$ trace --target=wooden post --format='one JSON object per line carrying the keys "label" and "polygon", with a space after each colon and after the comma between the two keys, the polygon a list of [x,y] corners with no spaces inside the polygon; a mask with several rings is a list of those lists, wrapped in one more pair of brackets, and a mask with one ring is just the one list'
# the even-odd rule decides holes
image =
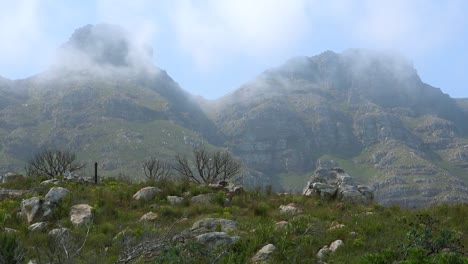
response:
{"label": "wooden post", "polygon": [[94,180],[96,185],[98,182],[98,173],[97,175],[98,168],[98,164],[96,161],[94,165],[95,169],[95,175]]}

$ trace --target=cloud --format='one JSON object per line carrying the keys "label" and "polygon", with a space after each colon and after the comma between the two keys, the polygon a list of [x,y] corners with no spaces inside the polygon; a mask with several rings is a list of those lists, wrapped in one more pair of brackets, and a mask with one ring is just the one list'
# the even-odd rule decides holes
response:
{"label": "cloud", "polygon": [[198,1],[180,1],[175,5],[172,22],[179,47],[191,57],[196,66],[206,69],[216,66],[236,56],[248,56],[255,59],[262,58],[276,53],[280,53],[296,45],[306,31],[307,19],[305,8],[305,1],[299,0],[284,1],[278,0],[263,0],[251,1],[247,0],[225,1],[209,0],[200,5]]}
{"label": "cloud", "polygon": [[44,25],[44,20],[40,12],[40,1],[36,0],[19,0],[17,1],[8,1],[8,3],[3,3],[0,12],[0,34],[2,38],[0,42],[0,57],[3,62],[1,67],[3,75],[5,73],[13,75],[16,71],[36,65],[44,65],[48,61],[53,48],[45,32]]}

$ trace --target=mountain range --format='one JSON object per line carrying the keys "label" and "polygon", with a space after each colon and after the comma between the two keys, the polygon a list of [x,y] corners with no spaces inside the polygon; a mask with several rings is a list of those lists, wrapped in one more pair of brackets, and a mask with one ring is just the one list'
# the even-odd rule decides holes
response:
{"label": "mountain range", "polygon": [[360,183],[374,185],[377,200],[384,205],[396,204],[408,207],[420,207],[442,202],[468,202],[468,99],[455,99],[422,81],[409,61],[399,55],[368,50],[352,49],[339,53],[328,51],[315,56],[293,58],[276,68],[269,69],[231,93],[212,101],[193,96],[183,89],[165,71],[151,64],[152,49],[136,44],[125,30],[117,26],[102,24],[87,26],[77,29],[66,43],[59,48],[57,59],[46,71],[26,79],[14,80],[0,79],[0,172],[19,172],[31,156],[45,148],[64,148],[74,150],[83,161],[90,163],[98,161],[105,175],[125,175],[135,178],[142,177],[141,161],[151,155],[170,160],[176,153],[189,154],[192,148],[201,144],[228,149],[243,161],[249,172],[246,177],[251,184],[271,185],[286,191],[297,191],[301,189],[314,169],[325,164],[342,167]]}

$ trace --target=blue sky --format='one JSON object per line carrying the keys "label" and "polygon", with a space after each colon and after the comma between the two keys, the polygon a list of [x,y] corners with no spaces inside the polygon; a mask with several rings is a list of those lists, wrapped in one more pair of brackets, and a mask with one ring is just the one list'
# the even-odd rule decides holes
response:
{"label": "blue sky", "polygon": [[435,0],[364,0],[360,1],[344,0],[231,0],[173,0],[169,1],[147,0],[82,0],[78,1],[56,0],[0,0],[0,76],[11,79],[25,78],[45,70],[53,62],[55,50],[68,39],[75,29],[87,24],[106,23],[118,24],[132,32],[138,41],[151,43],[154,50],[154,64],[166,70],[183,88],[194,94],[214,99],[234,90],[266,69],[280,65],[291,56],[312,56],[327,50],[338,52],[351,48],[365,48],[377,50],[392,50],[402,54],[412,61],[423,81],[441,89],[453,97],[468,97],[468,45],[468,1],[462,0],[439,1]]}

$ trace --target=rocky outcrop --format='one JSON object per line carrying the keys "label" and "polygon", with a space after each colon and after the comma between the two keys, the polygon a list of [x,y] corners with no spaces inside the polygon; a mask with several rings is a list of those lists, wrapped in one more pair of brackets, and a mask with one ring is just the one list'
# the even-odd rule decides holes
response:
{"label": "rocky outcrop", "polygon": [[46,195],[44,200],[37,197],[33,197],[22,201],[20,206],[21,212],[27,219],[28,223],[38,222],[46,219],[52,215],[54,209],[63,197],[69,193],[67,189],[60,187],[52,187]]}
{"label": "rocky outcrop", "polygon": [[141,189],[138,192],[133,195],[133,199],[137,200],[141,200],[148,201],[154,199],[158,193],[162,192],[159,188],[155,187],[145,187]]}
{"label": "rocky outcrop", "polygon": [[52,208],[47,204],[46,204],[44,200],[36,197],[33,197],[22,201],[20,207],[22,215],[24,215],[30,224],[36,222],[44,220],[48,218],[52,213]]}
{"label": "rocky outcrop", "polygon": [[93,217],[92,208],[90,205],[84,204],[79,204],[71,207],[70,216],[70,220],[74,226],[81,226],[86,224],[90,222],[91,221]]}
{"label": "rocky outcrop", "polygon": [[344,170],[340,168],[319,168],[314,173],[314,174],[303,190],[303,195],[309,196],[314,195],[319,195],[321,199],[329,200],[330,199],[335,199],[341,201],[355,203],[362,203],[366,204],[371,202],[374,197],[373,190],[370,186],[356,185],[354,184],[351,176],[344,172]]}

